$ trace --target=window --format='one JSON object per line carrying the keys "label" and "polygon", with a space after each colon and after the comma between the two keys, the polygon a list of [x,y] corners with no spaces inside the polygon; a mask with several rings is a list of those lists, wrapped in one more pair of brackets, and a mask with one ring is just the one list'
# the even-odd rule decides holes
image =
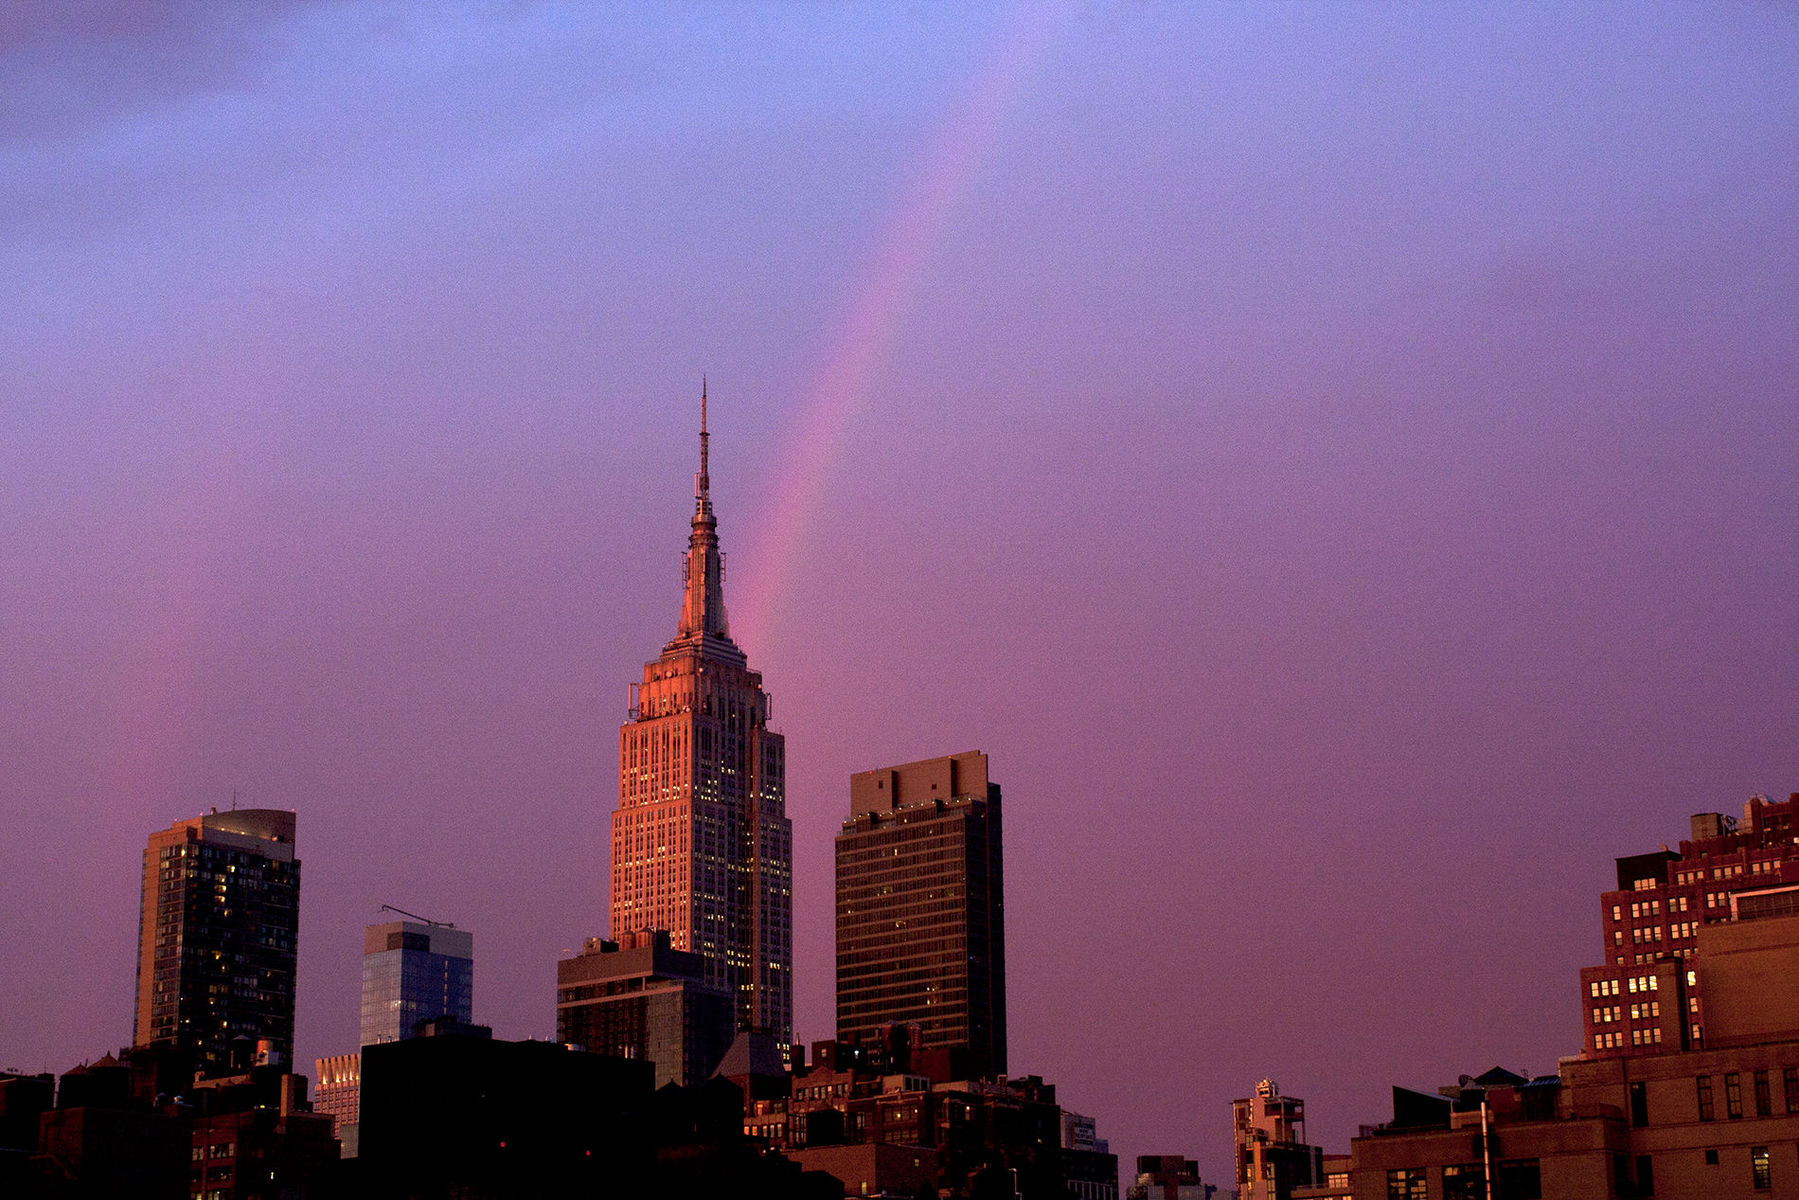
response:
{"label": "window", "polygon": [[1771,1187],[1771,1168],[1768,1147],[1751,1147],[1752,1181],[1755,1189],[1767,1189]]}
{"label": "window", "polygon": [[1387,1171],[1387,1200],[1427,1200],[1426,1171],[1422,1168],[1395,1169]]}
{"label": "window", "polygon": [[1448,1165],[1443,1168],[1443,1200],[1486,1200],[1485,1183],[1482,1164]]}
{"label": "window", "polygon": [[1699,1120],[1703,1122],[1715,1120],[1715,1116],[1712,1081],[1710,1076],[1699,1076],[1696,1081],[1697,1087],[1697,1099]]}
{"label": "window", "polygon": [[1783,1088],[1786,1111],[1790,1114],[1799,1113],[1799,1068],[1787,1067],[1783,1069]]}
{"label": "window", "polygon": [[1648,1125],[1646,1090],[1646,1084],[1640,1081],[1629,1083],[1629,1099],[1630,1119],[1632,1127],[1642,1128]]}
{"label": "window", "polygon": [[1729,1072],[1725,1076],[1726,1103],[1727,1115],[1729,1119],[1739,1119],[1743,1116],[1742,1098],[1739,1073]]}
{"label": "window", "polygon": [[1496,1179],[1495,1200],[1541,1200],[1542,1193],[1539,1164],[1537,1158],[1499,1163],[1496,1169]]}
{"label": "window", "polygon": [[1651,1155],[1638,1155],[1635,1159],[1636,1194],[1640,1197],[1652,1197],[1654,1193],[1652,1159]]}
{"label": "window", "polygon": [[1770,1081],[1767,1070],[1756,1070],[1753,1075],[1753,1085],[1756,1116],[1761,1117],[1768,1117],[1772,1112]]}
{"label": "window", "polygon": [[1704,1160],[1706,1165],[1715,1166],[1719,1164],[1719,1154],[1717,1149],[1707,1149],[1704,1153]]}

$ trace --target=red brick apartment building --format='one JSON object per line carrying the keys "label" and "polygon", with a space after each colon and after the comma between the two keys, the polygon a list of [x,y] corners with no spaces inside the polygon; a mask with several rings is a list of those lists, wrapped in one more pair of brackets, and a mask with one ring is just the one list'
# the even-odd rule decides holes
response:
{"label": "red brick apartment building", "polygon": [[1581,1054],[1561,1060],[1558,1075],[1529,1080],[1497,1069],[1432,1095],[1395,1088],[1394,1119],[1353,1139],[1345,1177],[1332,1169],[1326,1186],[1294,1192],[1312,1200],[1799,1200],[1799,840],[1799,793],[1782,803],[1752,797],[1740,822],[1712,812],[1692,817],[1692,837],[1678,848],[1617,859],[1618,887],[1601,897],[1606,962],[1581,971],[1584,1042]]}

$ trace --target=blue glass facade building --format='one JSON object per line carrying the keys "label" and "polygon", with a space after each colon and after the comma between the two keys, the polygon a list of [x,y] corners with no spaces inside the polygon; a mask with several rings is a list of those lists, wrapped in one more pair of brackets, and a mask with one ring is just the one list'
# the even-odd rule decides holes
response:
{"label": "blue glass facade building", "polygon": [[361,1044],[365,1046],[403,1040],[411,1036],[417,1023],[445,1017],[464,1024],[472,1022],[473,967],[471,933],[444,925],[399,921],[369,926],[366,930],[362,980]]}

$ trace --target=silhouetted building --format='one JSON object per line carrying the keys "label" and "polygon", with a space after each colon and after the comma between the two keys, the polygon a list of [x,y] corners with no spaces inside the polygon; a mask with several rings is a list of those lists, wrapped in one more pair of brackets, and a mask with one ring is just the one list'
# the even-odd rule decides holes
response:
{"label": "silhouetted building", "polygon": [[1128,1200],[1209,1200],[1218,1189],[1201,1181],[1197,1162],[1178,1155],[1138,1156],[1136,1180],[1128,1190]]}
{"label": "silhouetted building", "polygon": [[709,496],[708,445],[703,394],[700,463],[689,544],[684,563],[684,597],[677,633],[632,689],[628,721],[620,730],[620,803],[612,818],[610,922],[614,938],[641,931],[667,929],[674,949],[695,954],[703,961],[706,979],[734,997],[737,1027],[768,1032],[785,1045],[792,1042],[791,827],[784,810],[784,740],[769,727],[769,703],[759,673],[748,669],[746,656],[730,637],[723,596],[724,564]]}
{"label": "silhouetted building", "polygon": [[463,1023],[473,1022],[473,934],[444,923],[399,920],[367,926],[362,964],[361,1040],[363,1046],[406,1039],[420,1022],[446,1018]]}
{"label": "silhouetted building", "polygon": [[146,1097],[143,1065],[108,1055],[65,1072],[59,1079],[55,1106],[41,1115],[37,1150],[29,1177],[8,1196],[106,1198],[156,1200],[185,1200],[190,1196],[191,1112],[183,1107],[155,1103],[155,1097]]}
{"label": "silhouetted building", "polygon": [[1233,1101],[1233,1120],[1239,1200],[1289,1200],[1294,1188],[1308,1187],[1322,1181],[1322,1150],[1305,1142],[1304,1101],[1281,1095],[1278,1085],[1269,1079],[1258,1082],[1253,1096]]}
{"label": "silhouetted building", "polygon": [[618,942],[589,938],[579,956],[559,961],[557,969],[557,1040],[598,1053],[653,1062],[656,1086],[698,1084],[711,1075],[732,1043],[734,1024],[733,998],[721,988],[705,982],[705,967],[699,956],[672,949],[667,931],[656,930],[624,935]]}
{"label": "silhouetted building", "polygon": [[1118,1157],[1111,1153],[1107,1141],[1098,1136],[1096,1120],[1063,1108],[1061,1112],[1061,1173],[1072,1200],[1119,1200]]}
{"label": "silhouetted building", "polygon": [[[935,1162],[936,1191],[945,1196],[1010,1196],[1112,1200],[1117,1196],[1117,1162],[1086,1117],[1065,1113],[1056,1103],[1054,1086],[1035,1076],[1008,1079],[938,1081],[909,1069],[913,1064],[893,1056],[895,1048],[836,1042],[814,1043],[811,1064],[797,1063],[786,1091],[764,1089],[744,1108],[744,1133],[812,1168],[831,1172],[853,1193],[914,1195],[920,1173]],[[841,1150],[880,1144],[904,1152]]]}
{"label": "silhouetted building", "polygon": [[339,1159],[330,1117],[310,1111],[306,1101],[306,1079],[275,1067],[265,1067],[237,1077],[214,1079],[196,1085],[192,1093],[190,1195],[206,1200],[287,1200],[307,1194],[306,1187]]}
{"label": "silhouetted building", "polygon": [[292,1062],[300,864],[295,855],[295,814],[289,811],[247,809],[196,817],[151,835],[143,860],[134,1044],[171,1043],[194,1052],[201,1070],[210,1074],[245,1069],[257,1062]]}
{"label": "silhouetted building", "polygon": [[[473,1018],[473,983],[472,934],[443,922],[398,920],[365,927],[361,995],[361,1044],[365,1046],[415,1037],[420,1026],[436,1021],[469,1024]],[[356,1157],[359,1151],[360,1053],[316,1058],[314,1110],[330,1116],[345,1157]]]}
{"label": "silhouetted building", "polygon": [[41,1115],[54,1105],[55,1077],[48,1073],[29,1075],[0,1071],[0,1153],[8,1152],[27,1156],[37,1151]]}
{"label": "silhouetted building", "polygon": [[66,1072],[58,1083],[55,1106],[41,1113],[36,1154],[0,1191],[9,1200],[118,1198],[122,1200],[289,1200],[307,1195],[307,1188],[336,1162],[338,1150],[328,1119],[307,1111],[304,1079],[276,1066],[255,1067],[244,1074],[193,1079],[190,1056],[166,1043],[127,1050],[120,1059],[109,1055]]}
{"label": "silhouetted building", "polygon": [[1799,793],[1780,803],[1757,795],[1745,803],[1742,821],[1717,813],[1696,814],[1690,818],[1690,837],[1675,852],[1666,849],[1616,859],[1618,887],[1601,895],[1604,963],[1580,972],[1585,1057],[1663,1053],[1708,1045],[1707,1001],[1701,985],[1703,976],[1687,970],[1699,953],[1699,932],[1704,926],[1733,919],[1733,903],[1740,892],[1765,892],[1799,884]]}
{"label": "silhouetted building", "polygon": [[500,1042],[482,1028],[441,1022],[426,1025],[423,1036],[365,1047],[362,1058],[360,1153],[343,1191],[352,1195],[481,1198],[595,1193],[601,1183],[609,1185],[606,1195],[641,1195],[654,1156],[650,1136],[651,1064],[571,1050],[556,1042]]}
{"label": "silhouetted building", "polygon": [[851,776],[851,815],[836,840],[837,1027],[839,1040],[873,1043],[892,1025],[916,1025],[922,1048],[967,1047],[969,1074],[983,1078],[1007,1071],[1001,788],[989,780],[987,756],[974,751]]}

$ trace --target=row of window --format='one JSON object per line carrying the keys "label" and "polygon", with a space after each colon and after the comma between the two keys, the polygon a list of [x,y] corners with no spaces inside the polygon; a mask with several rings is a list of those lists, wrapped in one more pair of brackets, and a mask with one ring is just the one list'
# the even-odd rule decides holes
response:
{"label": "row of window", "polygon": [[1622,990],[1627,990],[1633,994],[1659,991],[1658,976],[1652,975],[1631,976],[1626,980],[1611,978],[1594,980],[1589,982],[1589,995],[1593,998],[1619,995]]}
{"label": "row of window", "polygon": [[[1494,1172],[1494,1187],[1489,1197],[1484,1166],[1480,1163],[1452,1165],[1442,1167],[1443,1200],[1540,1200],[1542,1193],[1540,1166],[1537,1158],[1497,1163]],[[1387,1200],[1427,1200],[1429,1194],[1426,1168],[1401,1168],[1387,1171]]]}
{"label": "row of window", "polygon": [[[1496,1166],[1492,1197],[1496,1200],[1539,1200],[1542,1192],[1538,1159],[1502,1162]],[[1442,1200],[1489,1200],[1482,1164],[1449,1165],[1442,1168]],[[1636,1155],[1633,1163],[1618,1154],[1613,1161],[1618,1195],[1655,1196],[1653,1158],[1649,1155]],[[1387,1200],[1426,1200],[1429,1194],[1426,1168],[1406,1168],[1387,1171]],[[1753,1146],[1749,1148],[1752,1188],[1759,1191],[1772,1189],[1772,1164],[1769,1146]],[[1720,1151],[1706,1148],[1703,1159],[1708,1166],[1720,1166]]]}
{"label": "row of window", "polygon": [[[1752,1094],[1756,1117],[1767,1117],[1773,1115],[1770,1071],[1757,1070],[1752,1073]],[[1739,1072],[1729,1072],[1724,1075],[1726,1115],[1727,1119],[1741,1119],[1744,1115],[1743,1098]],[[1696,1077],[1698,1112],[1700,1121],[1712,1121],[1716,1119],[1713,1078],[1707,1074]],[[1782,1071],[1783,1098],[1787,1114],[1799,1113],[1799,1067],[1785,1067]]]}

